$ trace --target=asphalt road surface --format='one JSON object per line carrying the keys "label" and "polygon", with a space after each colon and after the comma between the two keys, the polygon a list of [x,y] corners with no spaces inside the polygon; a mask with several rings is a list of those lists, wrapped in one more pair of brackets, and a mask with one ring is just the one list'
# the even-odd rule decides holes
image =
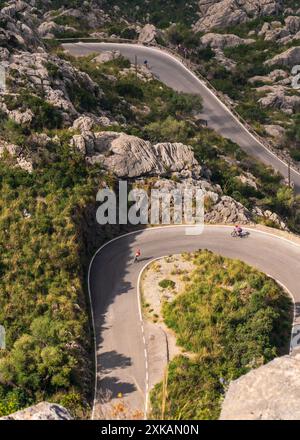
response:
{"label": "asphalt road surface", "polygon": [[[188,93],[201,95],[203,102],[203,108],[202,117],[208,121],[208,126],[213,129],[226,138],[228,138],[237,143],[244,151],[266,164],[271,166],[287,179],[288,175],[288,167],[284,162],[266,148],[257,140],[248,131],[232,114],[226,106],[206,87],[204,83],[200,80],[177,59],[165,52],[158,49],[133,44],[115,43],[69,43],[63,44],[64,48],[74,55],[81,56],[94,52],[99,52],[107,50],[118,50],[133,63],[136,56],[138,64],[143,64],[146,59],[150,69],[162,82],[176,90]],[[291,172],[291,179],[295,186],[297,193],[300,193],[300,173],[292,169]]]}
{"label": "asphalt road surface", "polygon": [[[295,318],[292,341],[294,346],[298,344],[300,323],[300,245],[267,233],[252,230],[250,235],[247,239],[231,238],[231,226],[205,226],[204,233],[198,236],[185,235],[185,227],[148,228],[130,235],[122,236],[108,244],[99,251],[92,263],[90,269],[89,284],[94,318],[96,342],[97,374],[94,413],[94,418],[115,418],[114,414],[109,413],[109,408],[104,415],[103,409],[120,401],[118,396],[120,392],[131,415],[137,409],[142,415],[145,411],[148,387],[147,342],[144,337],[138,297],[138,279],[140,272],[147,263],[157,257],[200,249],[207,249],[225,256],[239,259],[255,267],[279,281],[290,291],[295,300]],[[142,252],[141,260],[136,263],[131,262],[136,248],[140,248]]]}

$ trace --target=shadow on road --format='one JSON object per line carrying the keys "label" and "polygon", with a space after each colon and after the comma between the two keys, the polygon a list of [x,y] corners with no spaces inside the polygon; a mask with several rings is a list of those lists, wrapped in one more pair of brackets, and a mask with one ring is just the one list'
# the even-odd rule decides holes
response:
{"label": "shadow on road", "polygon": [[[144,379],[140,379],[140,384],[135,376],[133,368],[133,359],[128,355],[131,351],[132,346],[130,341],[137,338],[126,334],[128,328],[135,332],[139,330],[138,312],[134,282],[130,277],[130,268],[133,263],[135,248],[135,240],[144,229],[140,229],[134,234],[118,239],[102,249],[95,258],[91,269],[90,282],[93,312],[94,313],[97,356],[97,380],[96,401],[100,406],[102,401],[106,404],[113,404],[112,400],[118,398],[120,394],[125,398],[135,393],[127,402],[132,410],[141,410],[144,399]],[[124,302],[129,307],[123,315],[117,315],[123,307],[114,307],[115,303],[124,295],[128,296]],[[143,257],[134,264],[138,265],[150,259],[150,257]],[[132,322],[132,326],[128,326],[128,322]]]}
{"label": "shadow on road", "polygon": [[[101,389],[100,395],[105,396],[103,399],[103,402],[107,403],[107,396],[108,396],[112,399],[117,398],[120,394],[120,393],[125,397],[129,394],[136,390],[136,389],[135,385],[127,382],[123,382],[118,379],[120,378],[114,377],[106,377],[99,381],[99,389]],[[102,400],[100,396],[100,401]]]}
{"label": "shadow on road", "polygon": [[98,359],[99,361],[99,365],[101,365],[101,370],[103,374],[106,374],[110,372],[116,368],[125,368],[131,365],[132,364],[131,359],[119,353],[118,354],[115,350],[111,350],[113,351],[106,352],[99,355]]}

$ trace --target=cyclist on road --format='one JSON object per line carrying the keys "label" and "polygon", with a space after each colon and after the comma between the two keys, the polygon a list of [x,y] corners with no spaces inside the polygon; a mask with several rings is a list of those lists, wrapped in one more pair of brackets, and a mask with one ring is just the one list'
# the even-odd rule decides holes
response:
{"label": "cyclist on road", "polygon": [[141,253],[140,249],[136,249],[135,253],[134,262],[138,261],[139,257],[140,259]]}
{"label": "cyclist on road", "polygon": [[235,231],[238,236],[241,236],[243,232],[243,228],[242,230],[241,226],[237,225],[235,227]]}

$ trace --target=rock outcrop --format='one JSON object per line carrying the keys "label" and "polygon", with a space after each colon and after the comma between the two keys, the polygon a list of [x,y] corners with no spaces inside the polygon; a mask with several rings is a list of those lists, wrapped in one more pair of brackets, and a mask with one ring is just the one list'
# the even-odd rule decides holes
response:
{"label": "rock outcrop", "polygon": [[300,420],[300,354],[298,354],[277,358],[265,365],[253,370],[236,380],[230,383],[229,387],[222,405],[222,409],[220,417],[221,420]]}
{"label": "rock outcrop", "polygon": [[37,403],[38,404],[11,414],[7,416],[0,418],[2,420],[73,420],[70,414],[65,408],[60,405],[52,403],[44,402]]}
{"label": "rock outcrop", "polygon": [[300,64],[300,48],[298,45],[297,47],[293,47],[275,56],[271,59],[266,61],[265,63],[267,66],[271,66],[276,65],[292,67],[295,65]]}
{"label": "rock outcrop", "polygon": [[300,96],[294,95],[288,95],[289,89],[283,86],[279,85],[267,85],[257,88],[257,92],[266,93],[266,96],[260,98],[258,102],[260,103],[262,107],[269,107],[279,109],[283,111],[288,114],[292,114],[294,112],[298,111],[300,107]]}
{"label": "rock outcrop", "polygon": [[178,143],[161,143],[153,145],[148,141],[124,133],[110,132],[104,132],[94,133],[88,130],[80,135],[76,135],[72,137],[71,145],[80,151],[86,156],[88,162],[93,163],[100,163],[107,169],[119,177],[126,177],[133,178],[148,175],[160,175],[176,171],[191,170],[194,174],[199,176],[200,168],[195,158],[191,147]]}
{"label": "rock outcrop", "polygon": [[253,84],[258,82],[267,83],[271,83],[269,84],[276,82],[278,83],[284,80],[284,81],[288,79],[288,82],[292,82],[289,79],[289,74],[285,71],[281,69],[275,69],[267,75],[261,76],[263,75],[257,75],[249,79],[249,83]]}
{"label": "rock outcrop", "polygon": [[263,16],[276,15],[282,10],[282,0],[200,0],[199,4],[200,12],[200,18],[195,25],[195,31],[206,32],[213,29],[221,28],[225,28],[247,22],[255,18]]}
{"label": "rock outcrop", "polygon": [[[103,168],[121,178],[127,177],[133,180],[137,185],[148,178],[157,177],[150,183],[153,188],[168,192],[174,189],[201,189],[204,193],[210,207],[205,213],[205,221],[209,223],[245,224],[254,223],[256,217],[271,220],[282,229],[288,229],[280,217],[270,211],[266,212],[262,210],[250,212],[245,206],[228,196],[223,195],[220,186],[212,184],[209,179],[210,171],[198,164],[191,147],[180,143],[163,143],[153,144],[140,138],[122,133],[108,131],[100,132],[84,131],[79,135],[74,135],[71,140],[71,146],[81,152],[89,163],[99,163]],[[245,173],[237,178],[244,184],[257,189],[257,183],[254,176],[249,173]]]}
{"label": "rock outcrop", "polygon": [[74,130],[78,130],[81,132],[91,131],[93,129],[97,127],[107,127],[119,124],[116,121],[112,120],[105,116],[99,117],[96,116],[91,114],[83,114],[73,122],[73,126],[69,129]]}
{"label": "rock outcrop", "polygon": [[233,71],[236,67],[236,62],[235,62],[231,59],[226,57],[222,49],[214,49],[215,55],[215,60],[227,70],[229,71]]}
{"label": "rock outcrop", "polygon": [[50,22],[44,22],[38,27],[37,31],[40,37],[41,36],[43,38],[53,38],[65,30],[65,26],[61,26],[52,21],[48,21]]}
{"label": "rock outcrop", "polygon": [[231,224],[236,223],[243,224],[247,224],[251,223],[252,219],[251,213],[240,203],[235,200],[231,197],[227,196],[222,196],[216,205],[213,206],[213,209],[206,213],[205,217],[205,221],[209,223],[217,223],[215,224],[227,223]]}
{"label": "rock outcrop", "polygon": [[[53,38],[53,36],[58,36],[62,33],[70,31],[75,32],[84,30],[89,31],[97,29],[105,24],[105,23],[110,21],[109,15],[105,13],[101,7],[101,3],[94,0],[77,3],[76,8],[60,8],[54,11],[53,10],[49,10],[43,14],[41,23],[38,29],[40,35],[47,38]],[[57,24],[56,20],[63,23],[66,22],[74,23],[75,28],[67,25]],[[44,3],[51,8],[51,4]]]}
{"label": "rock outcrop", "polygon": [[158,36],[162,34],[161,33],[153,24],[146,24],[140,31],[138,39],[138,42],[144,44],[148,44],[155,43]]}
{"label": "rock outcrop", "polygon": [[214,49],[223,49],[226,47],[235,47],[242,44],[246,45],[254,43],[256,41],[253,39],[245,39],[241,38],[236,35],[232,34],[223,34],[211,33],[207,33],[200,39],[201,43],[204,47],[208,47],[208,46]]}
{"label": "rock outcrop", "polygon": [[38,20],[36,14],[37,10],[34,10],[31,5],[23,1],[19,0],[17,1],[10,2],[0,10],[0,44],[13,49],[18,48],[22,48],[28,50],[34,50],[40,46],[43,46],[35,30],[35,25]]}
{"label": "rock outcrop", "polygon": [[257,36],[263,37],[265,41],[275,41],[282,44],[287,44],[294,40],[300,39],[300,17],[292,15],[294,16],[289,16],[285,18],[284,24],[281,24],[281,22],[276,21],[269,23],[270,22],[265,22],[262,27]]}
{"label": "rock outcrop", "polygon": [[98,63],[100,64],[115,60],[115,59],[119,58],[121,54],[120,51],[116,50],[111,50],[113,51],[104,51],[102,52],[93,59],[93,61]]}
{"label": "rock outcrop", "polygon": [[[76,88],[83,88],[99,100],[99,107],[95,106],[95,113],[101,112],[100,104],[103,93],[99,87],[87,74],[76,69],[71,63],[60,58],[54,55],[50,55],[43,51],[39,52],[31,53],[25,51],[11,55],[9,64],[7,70],[7,75],[14,78],[14,87],[22,88],[31,89],[32,93],[40,92],[45,96],[45,100],[61,111],[66,123],[70,123],[78,116],[78,112],[73,104],[70,90]],[[0,98],[0,106],[2,110],[8,114],[5,104],[1,104]]]}
{"label": "rock outcrop", "polygon": [[7,142],[0,139],[0,158],[6,153],[8,153],[11,157],[15,159],[16,165],[18,166],[25,171],[29,172],[30,174],[33,170],[33,163],[30,159],[30,158],[25,156],[22,152],[22,148],[20,146],[10,143]]}
{"label": "rock outcrop", "polygon": [[276,141],[276,143],[280,144],[283,142],[285,135],[285,130],[282,126],[273,124],[269,125],[264,125],[265,133]]}

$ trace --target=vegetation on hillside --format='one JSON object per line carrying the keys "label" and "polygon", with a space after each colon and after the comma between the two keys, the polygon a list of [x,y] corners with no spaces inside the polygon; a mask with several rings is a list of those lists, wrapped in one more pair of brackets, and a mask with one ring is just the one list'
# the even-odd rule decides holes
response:
{"label": "vegetation on hillside", "polygon": [[151,23],[160,28],[166,28],[172,23],[182,23],[189,26],[197,20],[198,4],[198,0],[191,0],[187,2],[186,0],[154,0],[141,2],[140,0],[113,0],[111,1],[105,0],[103,6],[113,19],[119,19],[120,15],[128,20],[132,23],[140,22],[141,24]]}
{"label": "vegetation on hillside", "polygon": [[80,226],[81,213],[86,204],[94,202],[95,179],[92,170],[88,170],[80,157],[62,147],[57,150],[56,160],[38,169],[31,174],[10,166],[10,159],[1,160],[0,197],[0,244],[1,248],[0,263],[1,276],[0,281],[0,321],[6,330],[6,350],[0,352],[0,373],[1,379],[0,394],[3,398],[0,408],[0,415],[8,413],[40,400],[50,400],[66,404],[77,415],[83,415],[86,410],[87,402],[82,396],[88,397],[93,372],[89,354],[90,344],[87,306],[83,292],[82,258],[83,254]]}
{"label": "vegetation on hillside", "polygon": [[218,419],[220,407],[224,393],[230,381],[286,352],[288,348],[292,318],[292,303],[287,294],[270,278],[244,263],[219,256],[205,250],[185,255],[185,259],[192,259],[196,269],[190,274],[184,291],[171,302],[163,303],[163,314],[165,322],[176,334],[178,343],[188,354],[175,357],[170,363],[165,381],[156,385],[151,393],[152,416],[156,418],[175,419]]}

